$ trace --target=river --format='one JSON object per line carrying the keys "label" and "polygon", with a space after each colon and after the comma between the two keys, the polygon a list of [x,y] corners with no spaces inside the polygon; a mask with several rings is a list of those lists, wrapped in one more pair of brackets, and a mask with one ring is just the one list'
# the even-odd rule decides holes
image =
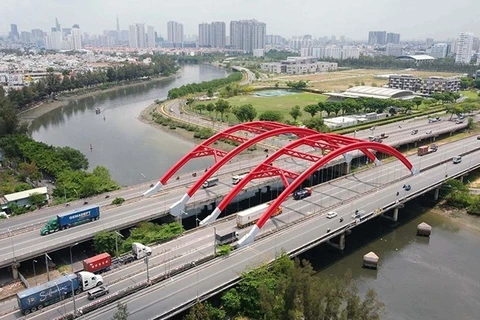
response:
{"label": "river", "polygon": [[[71,101],[63,107],[55,109],[39,117],[33,121],[30,128],[32,136],[35,140],[56,146],[69,146],[79,150],[87,156],[91,169],[98,165],[106,166],[110,171],[112,178],[121,185],[131,185],[156,179],[168,170],[176,161],[193,148],[194,143],[154,128],[138,120],[139,113],[156,99],[166,99],[168,90],[185,84],[210,80],[227,76],[227,71],[208,65],[186,65],[181,68],[179,77],[152,82],[98,94],[94,97],[89,97]],[[212,163],[210,159],[199,159],[186,165],[181,172],[204,168]],[[95,108],[101,108],[101,114],[95,114]]]}

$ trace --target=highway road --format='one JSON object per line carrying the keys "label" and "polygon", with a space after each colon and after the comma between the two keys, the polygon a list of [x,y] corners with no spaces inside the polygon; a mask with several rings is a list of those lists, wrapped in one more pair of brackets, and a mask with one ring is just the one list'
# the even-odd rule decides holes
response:
{"label": "highway road", "polygon": [[[473,163],[478,163],[478,152],[464,156],[462,164],[453,165],[449,159],[456,155],[464,153],[471,149],[480,148],[480,141],[473,137],[459,142],[445,145],[438,152],[421,157],[415,155],[408,157],[415,166],[421,169],[445,161],[446,163],[415,176],[410,176],[409,171],[397,161],[343,178],[338,179],[315,187],[311,197],[298,201],[289,198],[283,205],[284,213],[273,219],[264,227],[263,233],[284,226],[290,222],[306,216],[316,216],[312,219],[319,219],[323,231],[315,236],[326,233],[328,226],[333,231],[338,227],[344,227],[351,222],[351,215],[356,208],[369,212],[389,205],[421,188],[426,183],[444,178],[446,173],[450,175],[469,166]],[[189,233],[171,242],[155,247],[151,264],[160,263],[150,270],[151,277],[161,274],[183,264],[188,261],[197,260],[213,252],[213,229],[209,226]],[[145,280],[145,272],[128,277],[128,269],[140,272],[146,268],[142,261],[119,271],[113,271],[105,277],[113,291],[122,289],[134,283]],[[129,298],[129,310],[139,319],[148,319],[149,314],[139,313],[143,310],[151,310],[150,306],[137,307],[139,302],[147,304],[157,300],[145,290],[141,294],[146,300]],[[222,274],[219,279],[206,276],[209,264],[197,268],[199,279],[199,293],[204,292],[208,286],[209,281],[203,282],[205,278],[214,283],[221,283],[223,275],[219,270],[230,269],[224,265],[214,272]],[[165,282],[159,287],[169,287],[156,292],[157,296],[169,301],[171,307],[176,305],[170,300],[178,296],[175,288],[182,288],[181,274],[175,287],[170,287],[171,282]],[[338,206],[342,201],[346,203],[350,198],[351,202],[336,209],[340,217],[344,217],[344,223],[340,224],[338,219],[326,220],[324,214],[330,206]],[[52,319],[64,310],[57,305],[57,307],[29,317],[29,319]],[[258,251],[256,242],[247,249],[249,256],[249,263],[260,256],[261,261],[265,261],[264,256],[268,251]],[[224,220],[214,225],[218,230],[227,231],[236,229],[234,218],[228,221]],[[276,234],[265,239],[275,239],[277,250],[282,248],[289,249],[279,242],[280,236]],[[18,311],[4,316],[0,320],[17,319],[21,316]],[[185,286],[185,299],[189,297],[191,285],[197,282],[189,278],[189,284]],[[404,182],[412,185],[412,191],[401,193]],[[295,225],[295,231],[286,238],[297,238],[302,234]],[[87,303],[84,298],[78,297],[77,308]],[[169,310],[160,303],[155,310]],[[67,311],[72,309],[71,303],[67,303],[65,307]],[[240,237],[247,232],[248,228],[240,231]],[[110,318],[109,308],[106,308],[106,318]],[[224,261],[227,261],[238,254],[234,253]],[[191,272],[187,272],[184,276],[188,278]],[[397,198],[396,194],[397,190],[401,192]],[[275,242],[269,242],[274,247]],[[165,260],[171,260],[165,265]],[[399,182],[392,183],[392,179]],[[320,218],[316,217],[320,211]],[[238,252],[245,252],[244,248]],[[231,262],[235,264],[235,257]]]}
{"label": "highway road", "polygon": [[[119,207],[114,207],[108,210],[102,210],[102,216],[100,220],[46,236],[40,236],[38,229],[0,239],[0,266],[8,266],[13,260],[15,251],[15,257],[19,262],[58,248],[60,244],[64,247],[76,242],[91,238],[93,234],[101,230],[114,230],[131,225],[136,221],[140,221],[157,216],[164,211],[168,211],[169,207],[183,196],[187,189],[182,180],[174,189],[165,190],[153,198],[143,198],[138,201],[125,204]],[[194,196],[191,203],[225,195],[232,187],[229,174],[222,176],[219,184],[211,188],[199,190]],[[406,124],[396,130],[383,142],[394,145],[398,145],[405,141],[421,138],[410,134],[412,124]],[[459,127],[465,124],[456,124],[451,121],[445,121],[429,124],[423,119],[424,126],[420,127],[416,122],[414,127],[421,128],[426,125],[433,133],[443,130],[448,131]],[[292,170],[302,170],[310,163],[286,157],[282,160],[278,160],[275,164],[285,169]],[[238,171],[256,165],[258,159],[251,159],[243,162],[233,163],[224,171]],[[20,220],[20,227],[36,221],[46,221],[55,214],[47,215],[43,214],[37,218]],[[262,180],[258,180],[248,186],[262,185]],[[367,132],[356,133],[361,136]],[[2,222],[2,231],[6,231],[4,226]],[[239,170],[234,170],[237,164]],[[61,207],[57,211],[63,211]]]}

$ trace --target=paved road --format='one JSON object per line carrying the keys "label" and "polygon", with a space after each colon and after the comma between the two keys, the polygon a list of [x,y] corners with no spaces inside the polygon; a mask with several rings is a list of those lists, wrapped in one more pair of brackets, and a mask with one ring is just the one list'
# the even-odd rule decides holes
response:
{"label": "paved road", "polygon": [[[262,232],[267,232],[309,215],[321,213],[320,224],[324,230],[316,236],[326,233],[328,227],[334,230],[338,227],[344,227],[351,222],[351,214],[357,209],[369,211],[386,206],[403,197],[408,196],[409,192],[402,192],[398,198],[395,194],[405,182],[413,185],[410,193],[421,188],[422,184],[438,179],[442,179],[447,172],[450,176],[455,171],[466,168],[471,163],[477,161],[479,152],[465,156],[461,165],[453,165],[450,160],[444,165],[422,173],[418,176],[411,176],[406,168],[398,162],[389,163],[379,167],[320,185],[313,190],[312,196],[300,201],[289,199],[284,204],[284,213],[268,222]],[[206,226],[168,243],[154,247],[154,255],[150,263],[150,276],[155,276],[191,261],[200,259],[213,251],[213,229]],[[409,158],[415,166],[421,169],[451,158],[456,155],[464,153],[474,148],[480,148],[480,142],[474,137],[455,143],[444,145],[440,151],[423,157],[411,156]],[[124,269],[114,271],[106,275],[106,281],[114,292],[146,279],[145,265],[141,262],[130,265]],[[335,209],[344,219],[344,223],[340,224],[338,219],[326,220],[323,215],[329,208],[349,199],[358,199],[345,206]],[[51,319],[60,314],[64,308],[57,307],[28,318],[39,319]],[[131,297],[128,303],[130,311],[136,314],[137,319],[148,319],[147,315],[142,313],[136,305],[139,301]],[[215,224],[217,231],[230,231],[236,229],[234,219]],[[198,267],[200,293],[208,289],[208,282],[201,283],[205,277],[212,282],[212,278],[207,277],[203,270],[208,267]],[[176,296],[176,288],[181,288],[181,279],[179,284],[175,284],[175,288],[167,290],[171,295],[161,292],[155,293],[171,302],[170,308],[176,304],[170,300]],[[249,254],[263,261],[265,252],[257,252],[255,242],[250,248]],[[17,319],[21,316],[18,311],[0,318],[0,320]],[[148,290],[141,293],[142,297],[148,297],[145,304],[156,300],[148,294]],[[85,298],[78,297],[76,302],[78,307],[87,304]],[[184,296],[188,298],[191,285],[197,283],[190,278],[190,282]],[[156,310],[169,310],[162,305],[156,305]],[[297,237],[303,233],[294,227],[296,231],[292,233]],[[280,236],[276,234],[269,238],[278,241]],[[65,305],[66,310],[72,310],[71,302]],[[240,236],[246,233],[249,229],[240,230]],[[392,179],[404,179],[395,183],[391,183]],[[221,275],[214,283],[221,282],[223,275]],[[282,246],[277,241],[276,247],[278,251]],[[129,277],[133,270],[140,273]],[[161,287],[170,286],[170,282],[165,282]],[[221,274],[221,266],[215,272]],[[106,319],[111,317],[106,307],[107,314]],[[148,306],[142,310],[151,310]]]}

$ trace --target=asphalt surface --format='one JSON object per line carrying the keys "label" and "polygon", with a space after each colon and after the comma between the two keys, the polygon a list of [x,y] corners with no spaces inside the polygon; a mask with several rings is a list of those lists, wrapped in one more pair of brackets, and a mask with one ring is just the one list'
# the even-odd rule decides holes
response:
{"label": "asphalt surface", "polygon": [[[352,221],[351,216],[356,209],[365,210],[365,215],[379,208],[387,207],[418,190],[443,180],[446,173],[450,176],[478,162],[480,152],[464,155],[462,163],[454,165],[450,160],[453,156],[463,154],[480,146],[480,141],[473,137],[458,142],[444,145],[437,152],[421,157],[415,155],[408,158],[415,166],[420,169],[446,161],[446,163],[412,177],[407,168],[397,161],[314,187],[312,196],[299,201],[289,198],[282,206],[285,212],[271,220],[265,225],[262,234],[304,217],[311,216],[309,220],[299,223],[254,243],[247,247],[236,251],[226,258],[217,259],[213,262],[202,265],[146,290],[124,299],[128,304],[131,315],[136,319],[148,319],[160,312],[166,312],[184,301],[188,301],[212,289],[225,283],[235,277],[246,268],[271,259],[283,248],[288,252],[316,239],[330,229],[329,235],[333,235],[336,229],[349,227]],[[198,229],[170,242],[155,247],[150,264],[150,277],[160,275],[187,262],[197,260],[213,252],[213,231],[212,226]],[[105,275],[105,281],[109,286],[112,293],[146,279],[145,266],[143,262],[137,262],[111,272]],[[58,304],[39,313],[32,314],[28,319],[52,319],[73,308],[70,300],[64,304]],[[116,303],[84,317],[86,319],[110,318],[116,307]],[[214,225],[217,230],[223,232],[236,230],[234,219],[220,221]],[[336,219],[325,219],[325,213],[333,206],[337,206],[342,202],[347,203],[334,209],[339,214]],[[17,311],[0,317],[1,320],[22,318],[21,313]],[[77,309],[88,303],[83,294],[76,298]],[[412,185],[412,190],[406,193],[401,187],[406,183]],[[240,230],[240,237],[247,232],[248,228]],[[340,217],[344,218],[343,224],[338,221]],[[396,196],[396,191],[400,191],[400,195]],[[392,184],[393,179],[399,181]]]}

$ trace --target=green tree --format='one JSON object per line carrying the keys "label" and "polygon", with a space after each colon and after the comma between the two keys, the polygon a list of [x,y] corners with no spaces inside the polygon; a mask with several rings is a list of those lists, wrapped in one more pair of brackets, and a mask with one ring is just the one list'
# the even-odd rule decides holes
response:
{"label": "green tree", "polygon": [[223,99],[219,99],[215,104],[215,111],[221,114],[221,117],[223,120],[224,114],[230,110],[230,106],[229,102]]}
{"label": "green tree", "polygon": [[268,110],[259,115],[259,120],[262,121],[268,121],[281,122],[283,119],[283,115],[278,111]]}
{"label": "green tree", "polygon": [[116,254],[116,241],[118,241],[118,243],[119,249],[122,244],[123,240],[121,239],[117,239],[117,235],[113,232],[101,231],[94,235],[94,244],[96,252],[99,253],[107,252],[113,256]]}
{"label": "green tree", "polygon": [[325,124],[323,119],[318,117],[316,118],[312,118],[305,121],[303,123],[307,128],[315,130],[319,132],[328,132],[331,130]]}
{"label": "green tree", "polygon": [[307,81],[301,80],[299,81],[289,81],[285,84],[289,87],[295,90],[302,90],[306,88],[308,83]]}
{"label": "green tree", "polygon": [[294,120],[296,122],[298,118],[302,116],[302,113],[300,107],[297,105],[291,109],[289,113],[290,115]]}
{"label": "green tree", "polygon": [[226,314],[224,310],[219,309],[212,306],[207,302],[199,302],[192,307],[189,312],[184,319],[187,320],[223,320],[226,318]]}
{"label": "green tree", "polygon": [[28,198],[29,202],[32,206],[38,206],[44,204],[46,200],[45,199],[45,195],[37,193],[31,193],[29,199]]}
{"label": "green tree", "polygon": [[320,111],[319,108],[319,106],[315,104],[311,105],[308,105],[304,107],[304,111],[310,114],[312,118]]}
{"label": "green tree", "polygon": [[117,310],[115,314],[113,316],[112,320],[128,320],[129,313],[127,308],[127,304],[125,303],[118,302],[117,306]]}
{"label": "green tree", "polygon": [[412,100],[412,102],[416,105],[417,109],[418,109],[418,108],[422,103],[424,99],[421,97],[414,97]]}
{"label": "green tree", "polygon": [[238,120],[240,122],[249,122],[253,121],[256,117],[257,116],[257,112],[255,108],[250,104],[245,104],[247,105],[241,105],[243,106],[233,108],[232,112]]}
{"label": "green tree", "polygon": [[211,112],[215,110],[215,105],[212,103],[208,103],[206,106],[206,110],[208,111],[210,116],[211,116]]}

